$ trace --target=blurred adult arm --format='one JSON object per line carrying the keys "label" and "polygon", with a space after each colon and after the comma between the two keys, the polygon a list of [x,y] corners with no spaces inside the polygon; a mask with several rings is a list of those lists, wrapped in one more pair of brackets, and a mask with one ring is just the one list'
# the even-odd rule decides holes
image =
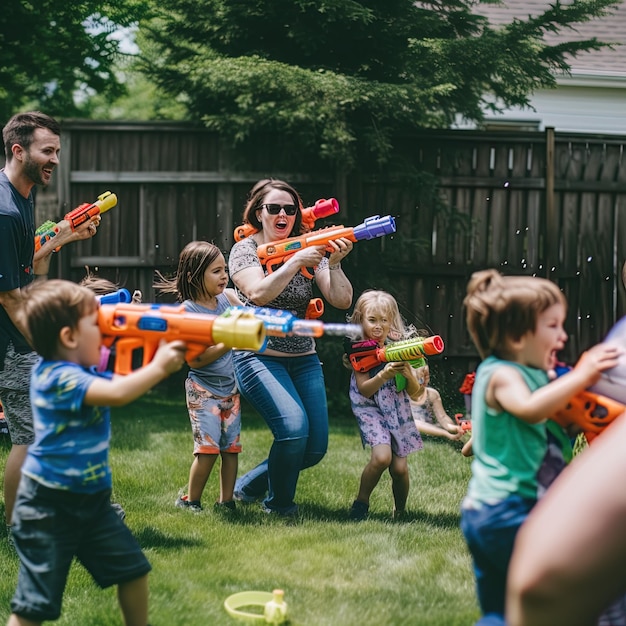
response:
{"label": "blurred adult arm", "polygon": [[509,570],[507,594],[507,624],[514,626],[595,625],[601,612],[615,599],[626,591],[626,491],[621,484],[626,474],[626,455],[623,450],[626,439],[626,414],[616,421],[565,469],[531,513],[518,534]]}

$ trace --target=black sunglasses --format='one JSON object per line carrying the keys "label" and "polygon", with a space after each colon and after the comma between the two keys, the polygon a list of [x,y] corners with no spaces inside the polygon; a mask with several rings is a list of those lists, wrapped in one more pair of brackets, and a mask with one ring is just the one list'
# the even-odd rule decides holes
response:
{"label": "black sunglasses", "polygon": [[295,215],[297,210],[297,206],[293,204],[287,204],[283,205],[277,204],[263,204],[262,207],[265,208],[270,215],[278,215],[282,208],[287,216],[291,216]]}

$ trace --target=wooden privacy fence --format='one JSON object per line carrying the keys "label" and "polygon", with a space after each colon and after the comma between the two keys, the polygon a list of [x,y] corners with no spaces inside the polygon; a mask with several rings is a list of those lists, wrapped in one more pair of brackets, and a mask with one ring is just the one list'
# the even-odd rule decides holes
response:
{"label": "wooden privacy fence", "polygon": [[[183,246],[193,239],[209,239],[227,251],[233,243],[232,230],[240,221],[247,192],[258,179],[273,175],[293,183],[309,205],[321,198],[336,197],[340,205],[339,220],[328,221],[353,226],[372,214],[395,215],[398,231],[394,236],[358,243],[344,265],[358,295],[365,288],[383,288],[395,294],[408,320],[443,336],[446,343],[445,359],[433,364],[455,386],[479,362],[464,325],[462,303],[468,279],[475,270],[494,267],[505,273],[537,274],[559,283],[569,301],[567,328],[571,335],[565,357],[572,362],[580,352],[601,339],[626,308],[620,275],[626,252],[626,186],[625,137],[531,132],[511,133],[467,131],[423,132],[403,139],[385,172],[363,162],[354,173],[346,174],[300,155],[288,145],[266,141],[244,151],[226,146],[215,134],[186,124],[148,123],[127,124],[65,121],[63,125],[61,165],[53,194],[58,193],[57,215],[49,214],[54,202],[45,202],[48,215],[38,215],[39,220],[55,217],[107,190],[117,193],[119,205],[104,216],[97,238],[68,247],[58,255],[57,274],[75,280],[82,278],[85,266],[131,289],[142,289],[146,300],[154,301],[153,270],[172,271]],[[343,319],[343,312],[329,310],[330,319]],[[334,362],[339,347],[326,349]]]}

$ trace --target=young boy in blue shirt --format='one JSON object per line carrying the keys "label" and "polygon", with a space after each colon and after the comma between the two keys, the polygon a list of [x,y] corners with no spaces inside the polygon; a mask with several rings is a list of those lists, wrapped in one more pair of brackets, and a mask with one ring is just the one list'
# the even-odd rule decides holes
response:
{"label": "young boy in blue shirt", "polygon": [[11,603],[9,626],[37,624],[60,617],[62,600],[70,566],[74,557],[82,563],[101,588],[118,585],[118,599],[126,626],[146,626],[148,617],[148,573],[151,567],[135,538],[111,506],[111,474],[108,460],[110,433],[109,406],[122,406],[138,398],[159,382],[183,366],[185,354],[185,343],[178,341],[161,346],[148,365],[124,377],[95,371],[100,359],[101,334],[98,324],[97,300],[91,290],[67,281],[51,280],[25,288],[22,313],[31,344],[42,358],[32,369],[31,394],[36,439],[28,449],[13,515],[13,537],[20,564],[17,588]]}

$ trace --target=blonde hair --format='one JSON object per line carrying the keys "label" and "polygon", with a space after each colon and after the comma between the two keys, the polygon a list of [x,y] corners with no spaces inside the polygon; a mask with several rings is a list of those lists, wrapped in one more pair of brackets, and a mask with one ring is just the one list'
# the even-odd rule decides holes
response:
{"label": "blonde hair", "polygon": [[65,327],[76,329],[80,320],[97,309],[97,303],[94,293],[88,288],[65,280],[53,279],[53,280],[33,282],[22,290],[23,296],[23,308],[26,324],[34,349],[47,360],[55,359],[57,353],[58,343],[61,330]]}
{"label": "blonde hair", "polygon": [[356,301],[352,314],[347,317],[348,322],[355,324],[362,324],[363,319],[367,316],[368,312],[378,312],[386,315],[390,322],[390,330],[388,335],[389,339],[396,341],[405,339],[415,334],[415,329],[411,326],[407,326],[399,311],[397,302],[393,296],[385,291],[375,290],[366,290]]}
{"label": "blonde hair", "polygon": [[505,356],[510,341],[520,339],[525,333],[535,331],[539,314],[556,304],[567,305],[565,297],[556,284],[546,279],[529,276],[504,276],[494,269],[473,273],[467,287],[467,294],[463,302],[466,309],[466,320],[470,335],[481,357],[485,358],[490,355]]}

